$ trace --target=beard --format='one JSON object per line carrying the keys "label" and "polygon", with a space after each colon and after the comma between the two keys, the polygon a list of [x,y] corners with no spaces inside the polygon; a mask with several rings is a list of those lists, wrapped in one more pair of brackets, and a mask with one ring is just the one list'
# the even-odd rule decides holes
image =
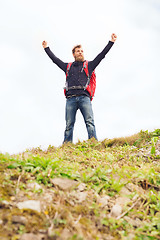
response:
{"label": "beard", "polygon": [[82,62],[84,61],[84,56],[82,55],[77,56],[75,57],[75,61]]}

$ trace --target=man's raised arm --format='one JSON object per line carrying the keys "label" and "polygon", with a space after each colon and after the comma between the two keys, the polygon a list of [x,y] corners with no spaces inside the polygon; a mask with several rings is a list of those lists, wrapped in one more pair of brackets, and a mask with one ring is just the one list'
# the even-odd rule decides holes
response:
{"label": "man's raised arm", "polygon": [[55,56],[48,46],[47,41],[43,41],[42,44],[43,47],[45,51],[52,61],[61,69],[65,72],[66,72],[67,67],[67,63],[65,63],[61,60]]}
{"label": "man's raised arm", "polygon": [[105,56],[109,51],[113,45],[117,38],[116,34],[113,33],[111,36],[111,39],[101,53],[99,53],[93,61],[89,61],[89,73],[93,73],[92,72],[98,65]]}

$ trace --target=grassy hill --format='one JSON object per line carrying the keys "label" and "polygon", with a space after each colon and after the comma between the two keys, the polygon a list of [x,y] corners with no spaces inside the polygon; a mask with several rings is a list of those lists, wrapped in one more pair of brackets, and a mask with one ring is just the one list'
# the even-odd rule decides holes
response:
{"label": "grassy hill", "polygon": [[75,144],[65,144],[60,147],[49,146],[46,151],[42,151],[40,148],[28,150],[22,153],[16,155],[0,154],[0,239],[3,240],[59,240],[63,239],[70,240],[111,240],[118,239],[130,240],[134,239],[141,240],[153,240],[160,239],[160,129],[157,129],[153,132],[143,131],[130,137],[122,138],[109,139],[99,142],[93,139]]}

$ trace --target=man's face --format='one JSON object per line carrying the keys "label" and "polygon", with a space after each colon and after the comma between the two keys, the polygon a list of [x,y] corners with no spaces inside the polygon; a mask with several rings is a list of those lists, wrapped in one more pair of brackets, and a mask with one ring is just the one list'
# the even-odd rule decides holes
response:
{"label": "man's face", "polygon": [[75,61],[84,61],[84,56],[83,49],[81,48],[76,48],[74,54],[73,55],[75,59]]}

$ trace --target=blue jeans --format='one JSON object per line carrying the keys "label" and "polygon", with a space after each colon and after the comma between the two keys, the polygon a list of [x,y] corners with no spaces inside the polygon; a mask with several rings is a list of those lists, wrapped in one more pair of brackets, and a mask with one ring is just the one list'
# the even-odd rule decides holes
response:
{"label": "blue jeans", "polygon": [[80,96],[77,96],[69,98],[66,101],[66,127],[64,137],[64,142],[72,142],[73,138],[73,131],[76,117],[76,113],[79,108],[83,116],[86,126],[88,134],[88,137],[89,139],[93,137],[96,139],[97,139],[95,127],[91,101],[90,98],[84,95]]}

